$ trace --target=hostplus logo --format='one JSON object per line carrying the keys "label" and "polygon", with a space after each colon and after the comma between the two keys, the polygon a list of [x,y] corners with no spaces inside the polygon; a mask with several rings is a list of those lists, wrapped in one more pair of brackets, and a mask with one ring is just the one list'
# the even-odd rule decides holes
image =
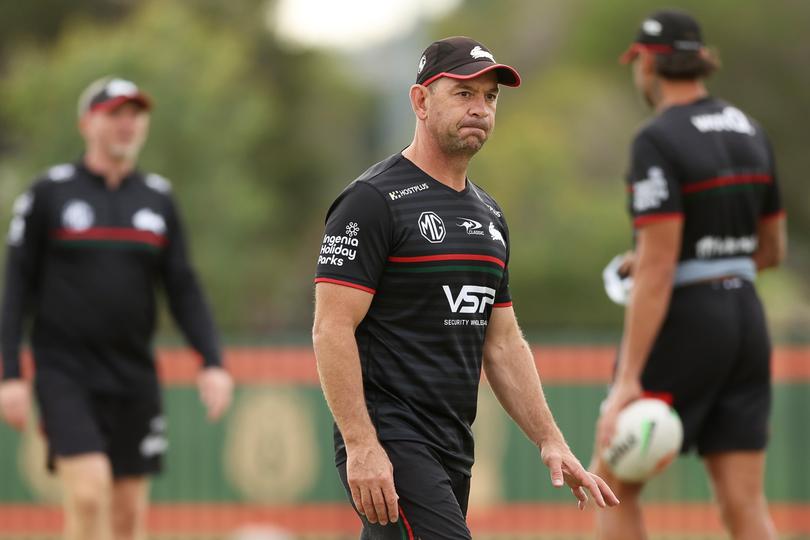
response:
{"label": "hostplus logo", "polygon": [[431,243],[441,243],[445,239],[446,233],[446,229],[443,220],[434,212],[428,211],[422,213],[418,220],[418,225],[420,233],[423,237]]}

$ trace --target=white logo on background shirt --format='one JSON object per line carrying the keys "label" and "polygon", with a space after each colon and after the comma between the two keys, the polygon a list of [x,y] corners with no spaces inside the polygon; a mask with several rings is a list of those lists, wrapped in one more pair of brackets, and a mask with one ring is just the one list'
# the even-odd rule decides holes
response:
{"label": "white logo on background shirt", "polygon": [[435,212],[429,211],[421,214],[418,220],[419,231],[423,237],[431,243],[442,243],[446,235],[446,229],[443,220]]}
{"label": "white logo on background shirt", "polygon": [[85,201],[73,199],[67,202],[62,213],[62,224],[64,228],[75,231],[82,231],[88,229],[93,225],[95,217],[92,207]]}
{"label": "white logo on background shirt", "polygon": [[349,222],[346,226],[346,235],[350,237],[354,237],[358,236],[359,232],[359,225],[355,222]]}
{"label": "white logo on background shirt", "polygon": [[324,235],[318,259],[318,264],[337,266],[344,266],[345,260],[354,261],[356,258],[359,245],[359,227],[357,223],[353,221],[349,221],[346,226],[345,231],[346,235]]}
{"label": "white logo on background shirt", "polygon": [[744,237],[718,237],[706,236],[697,241],[695,245],[697,257],[701,259],[742,254],[750,254],[756,251],[758,240],[756,235]]}
{"label": "white logo on background shirt", "polygon": [[133,225],[136,229],[148,231],[158,235],[163,235],[166,230],[166,225],[163,216],[155,212],[148,208],[143,208],[136,212],[133,217]]}
{"label": "white logo on background shirt", "polygon": [[639,212],[654,208],[660,207],[661,203],[669,198],[669,193],[666,179],[662,169],[654,166],[649,168],[648,173],[648,178],[640,181],[633,185],[633,206],[634,210]]}
{"label": "white logo on background shirt", "polygon": [[753,136],[757,132],[746,115],[740,110],[734,107],[726,107],[719,113],[693,116],[691,119],[692,124],[702,133],[711,132],[720,132],[727,131],[736,132]]}

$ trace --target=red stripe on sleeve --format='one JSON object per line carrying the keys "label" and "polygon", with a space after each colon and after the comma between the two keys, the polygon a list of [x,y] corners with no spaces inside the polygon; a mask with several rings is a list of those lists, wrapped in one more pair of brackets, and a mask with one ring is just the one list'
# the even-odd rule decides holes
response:
{"label": "red stripe on sleeve", "polygon": [[329,278],[316,278],[313,283],[330,283],[348,287],[360,290],[369,293],[373,295],[376,294],[376,290],[371,288],[347,281]]}
{"label": "red stripe on sleeve", "polygon": [[648,224],[661,221],[672,220],[683,220],[684,218],[683,214],[679,212],[675,212],[671,213],[663,213],[647,215],[636,217],[633,221],[634,227],[641,227]]}
{"label": "red stripe on sleeve", "polygon": [[495,308],[501,308],[510,307],[514,306],[512,301],[508,301],[508,302],[497,303],[493,304],[494,309]]}

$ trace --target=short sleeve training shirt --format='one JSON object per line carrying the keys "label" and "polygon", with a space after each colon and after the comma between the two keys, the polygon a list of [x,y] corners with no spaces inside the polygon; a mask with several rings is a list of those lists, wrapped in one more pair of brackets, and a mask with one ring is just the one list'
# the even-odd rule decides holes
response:
{"label": "short sleeve training shirt", "polygon": [[756,249],[757,241],[756,233],[759,220],[778,217],[783,214],[773,155],[767,136],[758,124],[737,108],[719,99],[707,97],[689,104],[670,107],[645,126],[638,134],[633,143],[628,177],[629,209],[636,228],[661,219],[684,219],[683,241],[679,261],[750,257]]}
{"label": "short sleeve training shirt", "polygon": [[[472,423],[475,417],[484,341],[492,308],[511,306],[508,284],[509,237],[505,219],[495,200],[468,180],[465,190],[456,192],[428,175],[399,153],[371,167],[341,193],[328,212],[325,232],[318,259],[316,283],[334,283],[359,289],[374,295],[370,308],[356,333],[368,410],[381,440],[419,440],[436,448],[449,466],[468,473],[473,461]],[[343,445],[338,432],[336,438],[338,449]]]}

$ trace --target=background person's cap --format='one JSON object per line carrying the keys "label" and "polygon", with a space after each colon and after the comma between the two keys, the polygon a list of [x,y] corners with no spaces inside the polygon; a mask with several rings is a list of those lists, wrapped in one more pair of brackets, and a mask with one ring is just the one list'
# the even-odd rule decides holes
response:
{"label": "background person's cap", "polygon": [[694,18],[685,12],[674,10],[659,10],[648,17],[642,22],[635,40],[619,59],[623,63],[628,63],[637,57],[640,51],[645,50],[658,54],[669,54],[677,51],[698,53],[703,47],[703,43],[700,26]]}
{"label": "background person's cap", "polygon": [[499,84],[515,87],[519,86],[521,81],[518,72],[510,66],[496,63],[494,57],[490,51],[480,43],[468,37],[458,36],[443,39],[435,42],[426,48],[421,57],[417,69],[416,84],[427,86],[442,76],[457,79],[470,79],[487,72],[495,70],[497,74]]}
{"label": "background person's cap", "polygon": [[135,103],[149,111],[152,107],[151,99],[132,82],[124,79],[113,77],[104,77],[93,82],[83,91],[79,99],[78,108],[79,117],[90,111],[109,111],[129,102]]}

